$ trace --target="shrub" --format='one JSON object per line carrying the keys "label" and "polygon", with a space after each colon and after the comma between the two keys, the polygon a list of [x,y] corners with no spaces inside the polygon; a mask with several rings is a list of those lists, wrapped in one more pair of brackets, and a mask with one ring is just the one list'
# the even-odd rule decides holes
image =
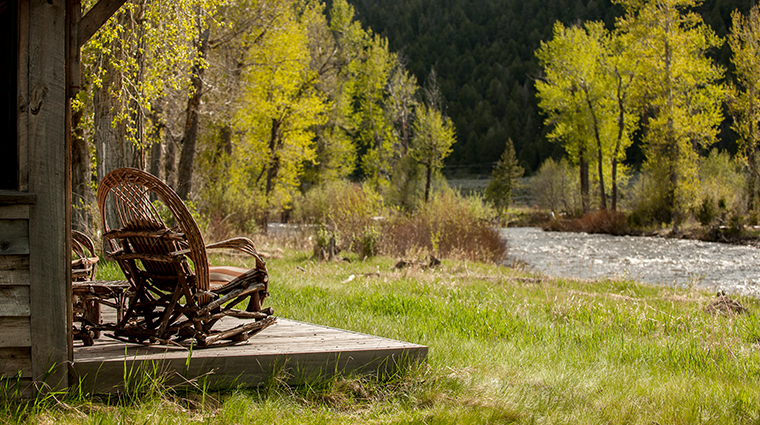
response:
{"label": "shrub", "polygon": [[718,217],[719,213],[716,203],[712,196],[709,194],[704,197],[700,205],[697,209],[695,216],[702,226],[708,226]]}
{"label": "shrub", "polygon": [[327,248],[323,244],[334,240],[338,250],[345,250],[354,252],[363,257],[375,255],[379,252],[378,244],[381,222],[383,221],[384,209],[381,197],[369,187],[342,181],[336,181],[315,188],[306,193],[294,206],[294,219],[303,224],[316,224],[320,230],[321,237],[317,237],[317,249]]}
{"label": "shrub", "polygon": [[571,166],[565,158],[558,162],[548,158],[542,165],[536,175],[531,182],[531,191],[540,208],[547,210],[558,212],[563,211],[572,215],[576,213],[580,208],[578,183],[576,174]]}
{"label": "shrub", "polygon": [[656,226],[662,224],[669,224],[673,219],[673,212],[663,194],[667,192],[665,186],[668,180],[665,178],[658,178],[652,174],[649,170],[644,170],[634,185],[632,192],[632,217],[636,219],[631,221],[638,227]]}
{"label": "shrub", "polygon": [[711,198],[712,202],[717,198],[719,211],[715,212],[718,214],[730,208],[740,212],[742,201],[742,194],[745,193],[746,183],[746,179],[737,161],[733,160],[727,152],[713,149],[707,157],[701,160],[699,166],[699,187],[700,191],[699,196],[702,199]]}
{"label": "shrub", "polygon": [[562,231],[594,233],[602,233],[616,235],[624,235],[629,234],[629,220],[624,213],[607,210],[600,210],[598,211],[586,214],[579,218],[570,221],[562,222]]}
{"label": "shrub", "polygon": [[418,211],[410,215],[398,215],[388,223],[384,233],[383,250],[388,255],[405,257],[410,254],[422,250],[439,257],[497,263],[503,261],[506,254],[506,246],[498,230],[491,225],[491,221],[494,217],[493,211],[486,207],[480,197],[465,198],[451,191],[445,191],[434,196],[430,203],[421,206]]}
{"label": "shrub", "polygon": [[207,217],[207,231],[203,234],[213,241],[226,239],[233,236],[252,235],[258,231],[267,206],[265,197],[260,192],[253,190],[243,190],[234,186],[226,187],[222,184],[214,186],[207,186],[201,194],[198,210],[201,216]]}

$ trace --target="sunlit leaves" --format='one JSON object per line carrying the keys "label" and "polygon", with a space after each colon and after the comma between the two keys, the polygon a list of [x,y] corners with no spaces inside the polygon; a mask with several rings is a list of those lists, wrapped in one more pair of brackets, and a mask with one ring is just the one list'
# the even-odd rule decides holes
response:
{"label": "sunlit leaves", "polygon": [[694,0],[660,0],[656,1],[621,1],[627,12],[618,22],[640,64],[643,77],[637,87],[640,99],[648,117],[645,135],[647,161],[646,166],[655,178],[669,183],[662,185],[664,191],[658,195],[662,197],[663,220],[677,223],[683,220],[685,211],[694,205],[697,181],[697,147],[708,147],[716,141],[718,126],[722,119],[721,104],[724,94],[724,86],[719,82],[724,72],[706,55],[711,49],[720,47],[722,41],[691,9],[700,3]]}
{"label": "sunlit leaves", "polygon": [[[109,79],[108,93],[117,100],[118,109],[115,113],[116,121],[124,123],[128,139],[135,143],[145,143],[145,136],[142,132],[142,116],[151,111],[154,102],[169,90],[188,90],[191,65],[196,63],[206,66],[198,54],[196,43],[199,32],[223,0],[133,0],[127,2],[93,37],[83,48],[83,58],[85,77],[95,87],[102,87],[106,73],[114,73],[116,78]],[[84,3],[85,9],[94,2]]]}
{"label": "sunlit leaves", "polygon": [[739,157],[745,161],[749,169],[748,184],[748,209],[753,211],[756,207],[756,200],[759,183],[757,150],[760,137],[760,95],[758,88],[758,75],[760,75],[760,10],[755,4],[746,17],[737,11],[732,14],[733,22],[732,30],[727,39],[733,53],[732,62],[735,66],[736,86],[731,88],[728,92],[728,103],[729,109],[734,119],[732,128],[739,136]]}
{"label": "sunlit leaves", "polygon": [[315,87],[318,75],[311,69],[306,24],[298,20],[293,8],[285,7],[264,34],[248,51],[246,61],[249,65],[244,73],[244,91],[243,106],[236,116],[235,125],[241,135],[234,157],[233,173],[237,184],[263,188],[270,205],[287,206],[298,186],[304,162],[316,160],[313,126],[325,123],[327,105],[324,96]]}
{"label": "sunlit leaves", "polygon": [[547,115],[546,123],[552,128],[548,138],[562,142],[571,159],[577,164],[583,159],[597,166],[596,176],[600,189],[600,205],[606,208],[606,190],[604,183],[610,177],[614,188],[617,183],[619,162],[625,159],[625,151],[632,141],[631,135],[636,127],[637,120],[631,112],[630,85],[636,75],[635,67],[631,65],[619,38],[608,33],[601,22],[588,22],[582,27],[566,27],[559,23],[555,24],[553,40],[542,43],[536,54],[543,69],[543,78],[536,82],[540,106]]}

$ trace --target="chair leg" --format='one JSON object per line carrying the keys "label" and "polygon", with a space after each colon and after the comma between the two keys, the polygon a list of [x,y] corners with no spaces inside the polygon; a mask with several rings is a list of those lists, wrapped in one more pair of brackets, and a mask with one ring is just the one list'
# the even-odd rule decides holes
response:
{"label": "chair leg", "polygon": [[[84,317],[85,321],[88,321],[96,326],[100,324],[101,320],[101,313],[100,304],[97,300],[93,299],[85,299],[82,301],[85,310]],[[92,337],[96,339],[100,337],[100,331],[95,330],[93,333]]]}
{"label": "chair leg", "polygon": [[261,308],[261,301],[259,293],[259,291],[256,291],[251,295],[249,303],[246,309],[246,311],[251,312],[257,312],[262,309]]}

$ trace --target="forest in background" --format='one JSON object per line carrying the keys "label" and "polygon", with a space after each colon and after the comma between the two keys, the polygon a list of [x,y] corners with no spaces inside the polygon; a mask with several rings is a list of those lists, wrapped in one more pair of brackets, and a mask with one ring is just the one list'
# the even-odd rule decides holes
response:
{"label": "forest in background", "polygon": [[[376,33],[388,39],[389,47],[403,58],[409,71],[420,81],[424,81],[431,69],[435,69],[445,102],[445,112],[455,124],[458,140],[446,162],[445,175],[488,175],[505,148],[504,141],[511,138],[520,164],[528,174],[535,173],[546,158],[560,159],[565,153],[561,145],[549,141],[536,95],[535,82],[542,72],[535,54],[542,41],[551,40],[554,23],[558,21],[566,26],[577,25],[587,21],[603,21],[608,29],[612,29],[616,17],[622,16],[624,9],[608,0],[444,0],[388,0],[381,2],[366,0],[353,0],[357,19]],[[738,10],[745,15],[754,3],[750,0],[706,0],[694,9],[719,37],[724,37],[730,32],[732,11]],[[717,148],[736,153],[736,136],[730,128],[731,116],[725,112]],[[719,51],[711,52],[718,64],[727,69],[727,76],[732,76],[731,50],[725,42]],[[628,151],[627,163],[638,168],[644,159],[639,138]]]}
{"label": "forest in background", "polygon": [[[473,216],[501,220],[508,209],[516,178],[537,172],[536,193],[559,193],[563,199],[549,209],[572,216],[599,210],[630,211],[640,226],[680,225],[703,212],[702,224],[725,223],[729,214],[741,222],[757,223],[758,163],[756,64],[760,19],[756,10],[745,24],[737,6],[693,0],[578,2],[571,8],[558,2],[538,5],[492,1],[426,6],[419,0],[403,7],[420,15],[406,24],[403,37],[420,47],[428,39],[428,48],[392,47],[388,38],[359,22],[353,6],[345,0],[322,1],[282,0],[131,0],[82,48],[82,89],[72,104],[72,180],[76,227],[96,226],[93,193],[107,171],[126,166],[146,170],[167,182],[214,230],[253,232],[267,229],[269,221],[317,221],[326,228],[337,229],[336,216],[388,217],[416,214],[448,187],[440,172],[446,166],[456,174],[492,175],[482,197],[461,203],[476,205]],[[359,196],[369,203],[354,203],[350,214],[336,213],[326,194],[334,198]],[[375,239],[378,227],[367,220],[350,237]],[[407,20],[400,8],[392,22]],[[602,15],[600,22],[578,17]]]}

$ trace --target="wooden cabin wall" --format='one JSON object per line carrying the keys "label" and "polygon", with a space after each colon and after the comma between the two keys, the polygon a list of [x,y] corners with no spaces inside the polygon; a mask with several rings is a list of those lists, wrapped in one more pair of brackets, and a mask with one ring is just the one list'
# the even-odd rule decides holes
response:
{"label": "wooden cabin wall", "polygon": [[0,207],[0,375],[13,380],[19,379],[20,391],[29,386],[33,377],[31,350],[30,289],[29,223],[30,205],[5,205]]}
{"label": "wooden cabin wall", "polygon": [[17,114],[19,191],[0,191],[0,376],[15,380],[20,373],[20,384],[27,394],[34,388],[48,389],[68,386],[68,365],[71,359],[70,214],[69,148],[66,129],[67,100],[66,93],[66,47],[67,33],[66,16],[67,0],[18,0],[18,105]]}

